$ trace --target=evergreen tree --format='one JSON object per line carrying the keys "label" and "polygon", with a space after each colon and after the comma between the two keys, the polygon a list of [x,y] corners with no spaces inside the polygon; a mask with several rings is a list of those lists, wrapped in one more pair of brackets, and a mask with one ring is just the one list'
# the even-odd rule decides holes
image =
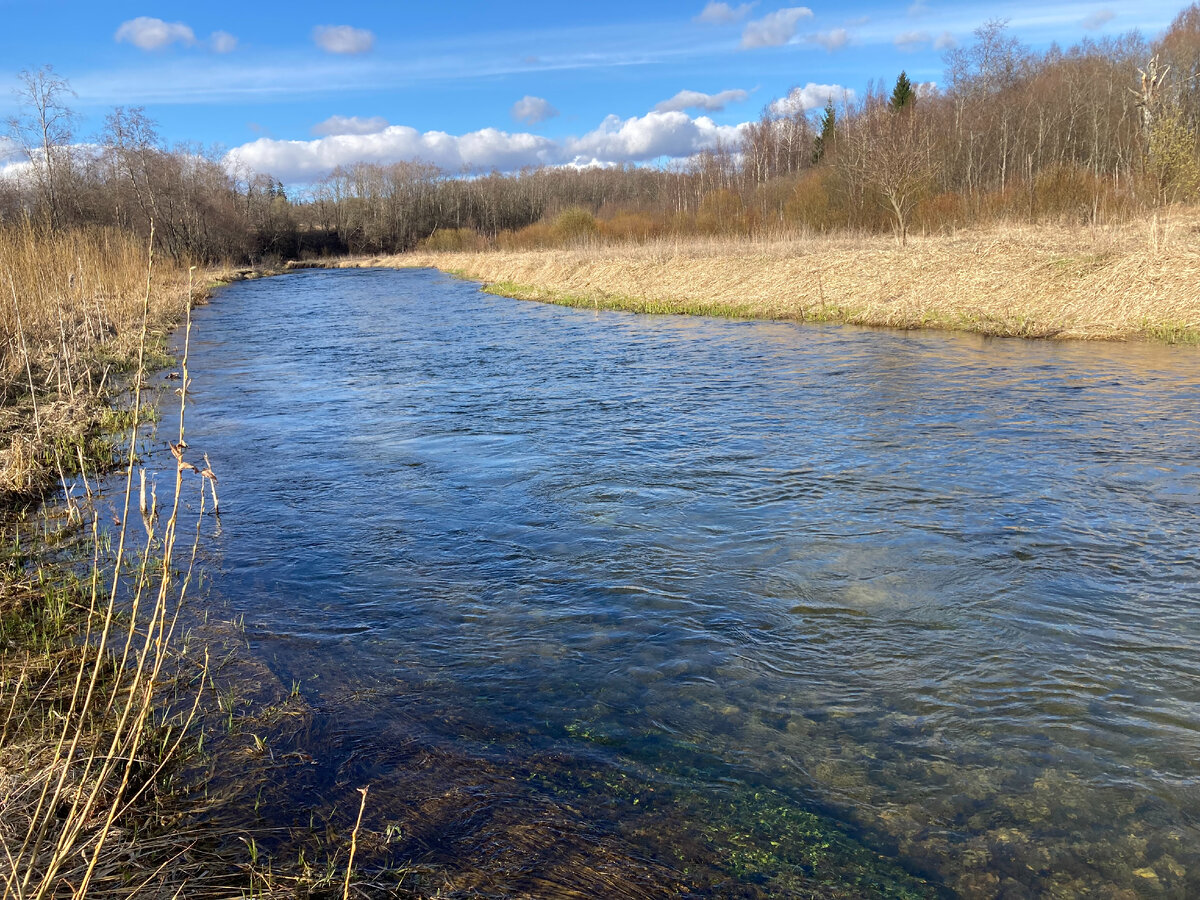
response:
{"label": "evergreen tree", "polygon": [[836,115],[832,99],[830,97],[824,110],[821,121],[820,132],[815,139],[814,144],[813,160],[814,164],[820,161],[827,151],[832,148],[835,139]]}
{"label": "evergreen tree", "polygon": [[916,99],[916,93],[905,71],[902,70],[897,79],[889,104],[890,108],[894,111],[898,111],[914,106]]}

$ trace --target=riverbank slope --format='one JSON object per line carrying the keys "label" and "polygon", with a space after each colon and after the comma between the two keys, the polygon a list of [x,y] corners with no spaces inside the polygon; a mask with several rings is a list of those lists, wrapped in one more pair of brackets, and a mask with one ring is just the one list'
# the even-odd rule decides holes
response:
{"label": "riverbank slope", "polygon": [[912,238],[904,248],[888,237],[819,236],[781,240],[742,239],[677,241],[525,251],[429,252],[336,261],[334,266],[434,267],[485,283],[491,292],[518,298],[580,306],[650,312],[817,321],[906,328],[934,327],[1008,336],[1089,339],[1200,341],[1200,210],[1189,209],[1113,226],[1003,226]]}

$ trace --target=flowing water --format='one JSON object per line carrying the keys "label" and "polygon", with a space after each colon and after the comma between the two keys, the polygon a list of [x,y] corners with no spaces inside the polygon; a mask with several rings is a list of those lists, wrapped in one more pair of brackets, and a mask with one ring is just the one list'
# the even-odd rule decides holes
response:
{"label": "flowing water", "polygon": [[208,539],[211,597],[244,618],[251,651],[283,686],[297,685],[309,714],[265,819],[293,823],[321,804],[357,811],[356,786],[371,785],[368,826],[389,832],[389,854],[443,868],[447,894],[550,896],[1200,896],[1200,356],[1194,348],[1031,342],[957,335],[594,312],[495,298],[432,271],[304,272],[228,288],[195,317],[189,443],[207,451],[221,479],[222,530]]}

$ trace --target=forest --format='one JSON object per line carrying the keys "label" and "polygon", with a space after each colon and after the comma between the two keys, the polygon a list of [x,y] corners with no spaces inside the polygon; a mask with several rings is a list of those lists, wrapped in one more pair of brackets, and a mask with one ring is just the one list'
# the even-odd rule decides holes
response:
{"label": "forest", "polygon": [[233,171],[219,152],[192,145],[167,146],[143,108],[113,108],[98,136],[74,134],[70,84],[49,66],[20,73],[21,113],[9,122],[8,139],[23,160],[0,179],[0,225],[26,222],[45,228],[113,227],[145,239],[152,225],[159,250],[182,262],[258,262],[318,256],[488,248],[517,249],[690,236],[743,236],[839,232],[891,234],[898,239],[1003,221],[1111,223],[1200,197],[1200,4],[1181,10],[1166,33],[1152,40],[1136,33],[1034,52],[1020,43],[1000,20],[977,29],[972,44],[947,52],[943,84],[916,85],[903,73],[813,111],[782,97],[741,129],[739,142],[665,165],[581,168],[560,167],[480,174],[446,172],[419,160],[342,167],[312,185],[286,187],[269,172]]}

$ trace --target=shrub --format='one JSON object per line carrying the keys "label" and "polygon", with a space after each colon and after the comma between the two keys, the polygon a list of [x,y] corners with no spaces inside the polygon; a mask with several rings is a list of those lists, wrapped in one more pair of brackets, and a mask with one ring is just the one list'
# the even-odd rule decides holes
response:
{"label": "shrub", "polygon": [[555,218],[550,228],[554,240],[560,244],[574,244],[588,242],[598,231],[598,225],[594,216],[587,210],[580,207],[571,207],[559,213]]}
{"label": "shrub", "polygon": [[488,240],[471,228],[453,228],[449,229],[439,228],[419,243],[419,249],[432,252],[450,252],[479,251],[487,248]]}

